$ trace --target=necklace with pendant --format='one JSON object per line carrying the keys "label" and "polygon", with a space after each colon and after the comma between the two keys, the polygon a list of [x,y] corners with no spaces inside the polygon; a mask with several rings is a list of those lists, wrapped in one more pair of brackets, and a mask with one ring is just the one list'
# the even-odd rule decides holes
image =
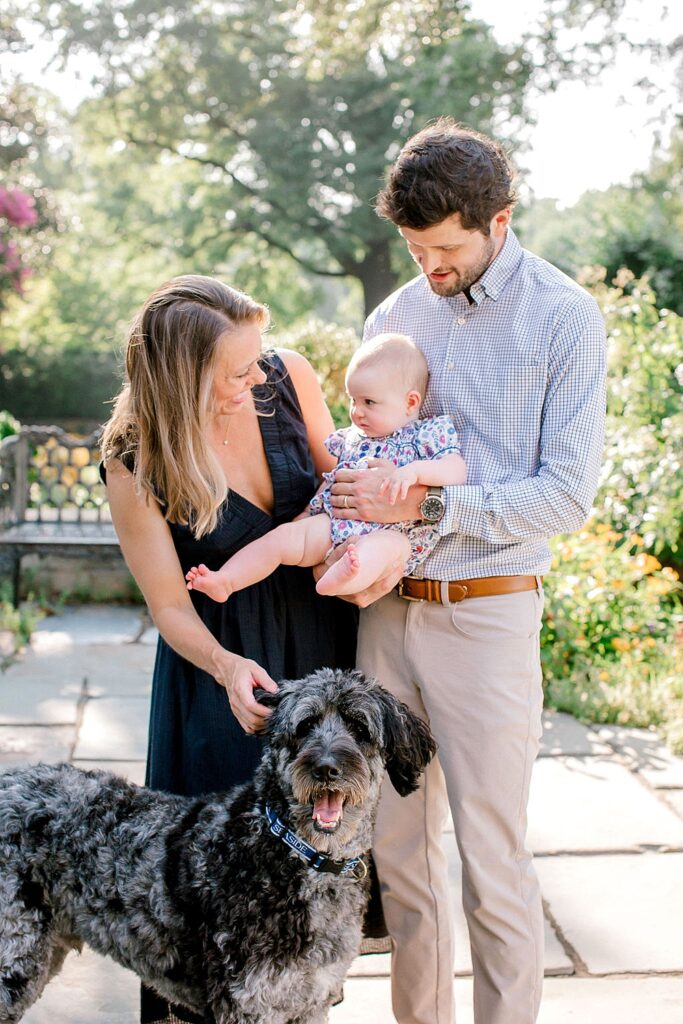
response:
{"label": "necklace with pendant", "polygon": [[221,442],[222,446],[228,446],[229,442],[228,437],[230,425],[230,418],[228,418],[224,437]]}

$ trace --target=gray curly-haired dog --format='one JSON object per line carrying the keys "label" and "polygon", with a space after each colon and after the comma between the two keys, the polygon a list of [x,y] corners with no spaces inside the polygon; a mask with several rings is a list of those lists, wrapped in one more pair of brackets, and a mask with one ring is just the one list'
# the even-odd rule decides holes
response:
{"label": "gray curly-haired dog", "polygon": [[379,685],[359,674],[323,669],[299,681],[282,681],[278,693],[259,696],[272,710],[268,726],[269,741],[253,781],[223,796],[187,798],[145,790],[109,773],[79,770],[67,765],[38,765],[0,773],[0,1022],[17,1023],[60,967],[68,951],[85,943],[129,968],[163,997],[224,1024],[315,1024],[327,1020],[327,1011],[359,949],[366,896],[364,856],[371,846],[373,822],[385,766],[395,788],[404,796],[413,790],[436,747],[426,724]]}

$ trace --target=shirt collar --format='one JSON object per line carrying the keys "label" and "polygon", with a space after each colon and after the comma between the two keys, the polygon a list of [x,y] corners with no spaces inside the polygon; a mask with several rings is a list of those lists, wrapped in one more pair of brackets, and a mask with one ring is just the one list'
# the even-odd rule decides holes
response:
{"label": "shirt collar", "polygon": [[508,280],[517,268],[522,258],[523,250],[517,238],[512,229],[508,227],[505,240],[500,251],[481,277],[471,286],[470,293],[475,303],[479,304],[486,296],[496,301],[507,284]]}

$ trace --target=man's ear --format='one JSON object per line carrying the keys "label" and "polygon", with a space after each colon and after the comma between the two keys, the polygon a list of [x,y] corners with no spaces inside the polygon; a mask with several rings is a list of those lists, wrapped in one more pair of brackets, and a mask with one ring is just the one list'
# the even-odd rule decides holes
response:
{"label": "man's ear", "polygon": [[512,214],[512,209],[508,207],[495,214],[491,221],[490,228],[491,234],[497,238],[503,236],[510,222]]}

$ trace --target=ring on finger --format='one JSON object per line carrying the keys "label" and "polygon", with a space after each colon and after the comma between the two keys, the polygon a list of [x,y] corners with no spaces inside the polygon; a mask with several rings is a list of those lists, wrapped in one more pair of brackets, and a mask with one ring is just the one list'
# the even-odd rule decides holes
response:
{"label": "ring on finger", "polygon": [[344,497],[343,509],[348,509],[349,505],[348,503],[349,495],[347,494]]}

